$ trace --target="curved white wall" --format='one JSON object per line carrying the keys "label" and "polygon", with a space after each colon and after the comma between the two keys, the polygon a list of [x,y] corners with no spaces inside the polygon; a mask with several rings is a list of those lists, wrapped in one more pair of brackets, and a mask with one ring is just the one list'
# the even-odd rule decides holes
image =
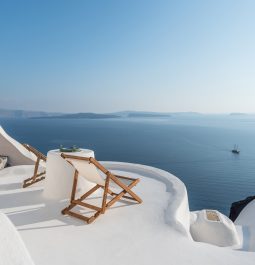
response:
{"label": "curved white wall", "polygon": [[192,239],[189,231],[190,227],[190,215],[188,199],[186,187],[182,181],[173,175],[166,171],[156,168],[148,166],[138,164],[118,162],[110,162],[102,162],[102,164],[111,170],[120,170],[127,171],[143,175],[143,174],[154,179],[158,180],[162,182],[166,185],[167,193],[168,191],[171,197],[169,200],[167,208],[165,213],[165,217],[166,223],[170,225],[180,232],[184,235]]}

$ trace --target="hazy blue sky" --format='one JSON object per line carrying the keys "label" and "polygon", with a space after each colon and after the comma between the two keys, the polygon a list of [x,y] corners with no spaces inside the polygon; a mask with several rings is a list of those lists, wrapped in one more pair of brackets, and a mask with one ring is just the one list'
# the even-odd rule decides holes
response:
{"label": "hazy blue sky", "polygon": [[61,0],[25,1],[0,0],[0,108],[76,112],[80,111],[107,112],[123,110],[178,111],[221,112],[255,112],[255,0],[182,1],[138,0],[67,1]]}

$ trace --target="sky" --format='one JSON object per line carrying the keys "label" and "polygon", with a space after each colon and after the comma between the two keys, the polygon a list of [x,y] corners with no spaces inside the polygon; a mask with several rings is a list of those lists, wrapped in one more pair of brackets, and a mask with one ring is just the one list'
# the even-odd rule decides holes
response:
{"label": "sky", "polygon": [[31,0],[0,0],[0,108],[49,111],[54,112],[111,112],[125,110],[172,112],[193,111],[207,113],[255,112],[255,1],[251,0],[206,0],[178,0],[174,1],[150,0],[72,0]]}

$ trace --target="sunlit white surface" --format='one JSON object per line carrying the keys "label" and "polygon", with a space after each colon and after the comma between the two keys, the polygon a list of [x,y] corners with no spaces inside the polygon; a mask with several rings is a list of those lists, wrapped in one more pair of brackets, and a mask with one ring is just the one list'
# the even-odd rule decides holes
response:
{"label": "sunlit white surface", "polygon": [[[187,194],[184,184],[177,178],[169,173],[155,168],[140,165],[114,162],[103,162],[106,167],[120,174],[140,178],[141,182],[133,189],[143,200],[142,204],[119,202],[93,223],[89,225],[74,218],[61,215],[60,211],[67,205],[68,201],[47,200],[42,197],[43,182],[39,182],[33,188],[21,189],[21,182],[28,174],[32,172],[33,168],[28,166],[9,168],[0,173],[0,208],[10,219],[18,229],[36,265],[59,264],[63,265],[72,264],[106,264],[113,265],[122,264],[126,265],[135,264],[139,265],[166,264],[223,264],[254,264],[255,253],[238,251],[227,248],[222,248],[203,243],[196,243],[191,239],[189,231],[189,213]],[[99,194],[90,201],[98,201]]]}
{"label": "sunlit white surface", "polygon": [[3,265],[32,265],[34,264],[27,249],[22,240],[19,233],[13,224],[5,214],[1,213],[0,214],[0,237],[1,241],[0,246],[0,264]]}

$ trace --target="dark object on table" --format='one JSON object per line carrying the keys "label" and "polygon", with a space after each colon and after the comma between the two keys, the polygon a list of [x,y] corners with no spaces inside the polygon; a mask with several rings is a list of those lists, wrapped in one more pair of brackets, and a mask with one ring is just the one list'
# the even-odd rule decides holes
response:
{"label": "dark object on table", "polygon": [[67,147],[63,147],[61,144],[59,151],[62,152],[66,152],[70,153],[75,152],[80,152],[81,150],[81,149],[75,146],[75,145],[71,147],[65,148]]}

